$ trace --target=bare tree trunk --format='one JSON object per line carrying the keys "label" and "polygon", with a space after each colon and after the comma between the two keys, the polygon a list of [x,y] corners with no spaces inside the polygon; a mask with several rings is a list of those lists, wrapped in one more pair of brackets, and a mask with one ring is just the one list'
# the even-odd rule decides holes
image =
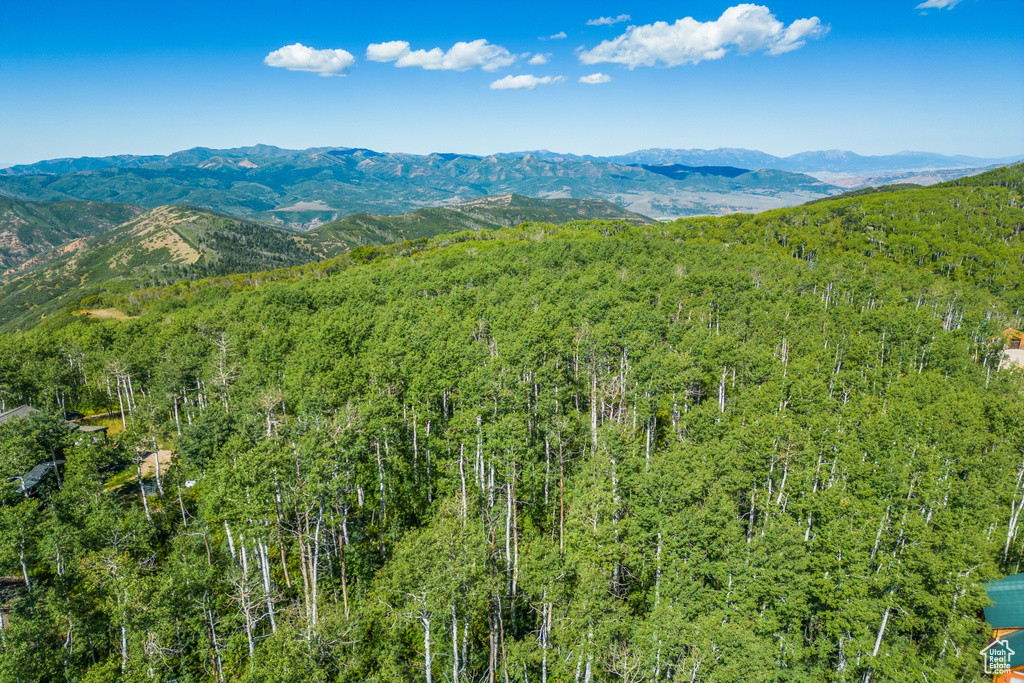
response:
{"label": "bare tree trunk", "polygon": [[565,498],[564,475],[564,462],[561,442],[559,445],[559,505],[559,544],[560,552],[564,553],[565,549],[564,533],[565,531]]}
{"label": "bare tree trunk", "polygon": [[459,683],[459,661],[458,638],[458,622],[455,604],[451,604],[452,626],[452,647],[453,656],[452,683]]}
{"label": "bare tree trunk", "polygon": [[314,534],[314,547],[310,569],[311,577],[311,624],[314,628],[318,622],[318,589],[319,567],[320,545],[320,534],[322,523],[322,514],[318,517],[316,528]]}
{"label": "bare tree trunk", "polygon": [[887,606],[884,612],[883,618],[872,653],[872,657],[876,657],[878,653],[884,634],[887,623],[890,613],[891,607]]}
{"label": "bare tree trunk", "polygon": [[428,502],[432,503],[431,471],[429,438],[431,429],[431,421],[427,419],[425,434],[426,441],[425,450],[426,482],[426,487]]}
{"label": "bare tree trunk", "polygon": [[725,388],[726,378],[728,373],[727,368],[723,368],[723,372],[720,381],[718,392],[718,398],[720,413],[724,413],[725,409]]}
{"label": "bare tree trunk", "polygon": [[248,580],[249,575],[246,549],[244,541],[244,537],[241,538],[240,552],[242,571],[241,579],[238,584],[242,615],[244,620],[244,627],[246,635],[250,661],[250,665],[254,654],[254,646],[253,629],[254,617],[252,613],[249,591]]}
{"label": "bare tree trunk", "polygon": [[276,622],[274,614],[274,610],[270,577],[270,569],[268,551],[268,546],[264,543],[258,541],[257,546],[260,557],[261,571],[266,602],[271,629],[272,633],[276,633]]}
{"label": "bare tree trunk", "polygon": [[152,520],[149,509],[147,498],[143,484],[141,469],[141,460],[136,462],[137,468],[137,477],[145,513],[147,520]]}
{"label": "bare tree trunk", "polygon": [[424,594],[424,608],[421,613],[420,617],[424,630],[424,655],[426,683],[432,683],[432,661],[430,641],[430,619],[425,607],[425,603],[426,599]]}
{"label": "bare tree trunk", "polygon": [[459,466],[461,481],[461,491],[462,495],[461,502],[461,514],[464,520],[467,518],[467,503],[466,480],[464,465],[464,445],[460,443]]}
{"label": "bare tree trunk", "polygon": [[160,495],[164,495],[160,475],[159,447],[155,437],[153,439],[154,449],[155,469],[155,473],[157,489]]}
{"label": "bare tree trunk", "polygon": [[24,546],[24,542],[23,540],[19,550],[19,560],[23,574],[23,578],[27,589],[31,590],[31,584],[25,559]]}
{"label": "bare tree trunk", "polygon": [[237,559],[235,546],[232,534],[227,520],[224,521],[227,539],[229,544],[229,550],[232,557],[234,563]]}
{"label": "bare tree trunk", "polygon": [[542,676],[541,683],[547,683],[547,655],[549,635],[550,619],[550,604],[546,602],[546,589],[542,595],[542,615],[540,636],[542,651]]}
{"label": "bare tree trunk", "polygon": [[494,596],[492,595],[489,600],[488,610],[489,638],[488,645],[489,643],[488,683],[495,683],[496,676],[497,654],[497,634],[495,624]]}
{"label": "bare tree trunk", "polygon": [[121,642],[121,671],[123,675],[127,668],[128,658],[127,632],[126,623],[126,615],[122,610],[122,622],[120,626]]}
{"label": "bare tree trunk", "polygon": [[116,388],[119,402],[120,411],[120,415],[122,420],[123,427],[126,431],[127,427],[125,416],[124,404],[121,393],[120,380],[118,379],[116,384]]}
{"label": "bare tree trunk", "polygon": [[183,526],[187,530],[187,519],[186,512],[184,507],[181,493],[180,486],[177,488],[178,492],[179,506],[182,514]]}

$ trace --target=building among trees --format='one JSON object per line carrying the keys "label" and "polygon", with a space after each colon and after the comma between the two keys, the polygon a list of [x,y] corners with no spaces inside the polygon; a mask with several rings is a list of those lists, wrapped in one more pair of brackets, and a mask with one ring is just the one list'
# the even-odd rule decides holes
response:
{"label": "building among trees", "polygon": [[1024,683],[1024,574],[1015,574],[988,585],[988,597],[994,603],[984,608],[985,618],[992,630],[992,641],[982,652],[986,665],[986,673],[992,673],[994,683]]}

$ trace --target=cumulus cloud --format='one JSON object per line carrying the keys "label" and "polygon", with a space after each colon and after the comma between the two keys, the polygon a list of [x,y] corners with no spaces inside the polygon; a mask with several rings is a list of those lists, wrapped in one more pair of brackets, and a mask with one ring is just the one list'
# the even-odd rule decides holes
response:
{"label": "cumulus cloud", "polygon": [[612,79],[610,75],[598,72],[586,76],[580,77],[578,82],[586,84],[602,84],[610,82]]}
{"label": "cumulus cloud", "polygon": [[672,24],[661,21],[646,25],[629,27],[625,33],[611,40],[604,41],[592,49],[579,51],[579,61],[584,64],[617,63],[632,69],[639,66],[678,66],[722,58],[732,49],[744,54],[763,51],[771,55],[778,55],[801,48],[808,40],[826,35],[829,28],[823,25],[818,17],[799,19],[787,26],[777,19],[767,7],[751,4],[741,4],[727,9],[716,21],[700,22],[691,17],[680,19]]}
{"label": "cumulus cloud", "polygon": [[596,19],[587,20],[586,25],[593,26],[608,26],[623,22],[629,21],[631,19],[631,15],[627,14],[621,14],[616,17],[600,17]]}
{"label": "cumulus cloud", "polygon": [[392,62],[410,53],[410,44],[406,41],[390,41],[382,43],[371,44],[367,47],[366,54],[367,59],[376,62]]}
{"label": "cumulus cloud", "polygon": [[344,49],[323,49],[319,50],[297,43],[280,48],[270,53],[265,57],[264,62],[267,66],[283,68],[294,71],[303,71],[317,73],[323,76],[343,76],[347,70],[355,64],[355,57]]}
{"label": "cumulus cloud", "polygon": [[559,40],[567,38],[567,34],[563,31],[554,34],[546,37],[546,38],[542,37],[541,40]]}
{"label": "cumulus cloud", "polygon": [[927,9],[951,9],[957,5],[961,0],[927,0],[916,6],[916,9],[924,10]]}
{"label": "cumulus cloud", "polygon": [[409,43],[405,41],[394,41],[372,44],[367,47],[367,59],[379,62],[394,62],[397,67],[418,67],[429,70],[445,70],[464,71],[478,67],[485,71],[496,71],[515,62],[516,57],[503,47],[491,44],[482,38],[469,42],[458,42],[446,52],[440,48],[412,50]]}
{"label": "cumulus cloud", "polygon": [[536,53],[530,58],[527,63],[531,65],[540,65],[547,64],[549,60],[549,54]]}
{"label": "cumulus cloud", "polygon": [[562,76],[553,76],[538,77],[527,74],[514,76],[510,75],[495,81],[491,83],[490,89],[495,90],[533,90],[539,85],[546,85],[560,83],[566,79]]}

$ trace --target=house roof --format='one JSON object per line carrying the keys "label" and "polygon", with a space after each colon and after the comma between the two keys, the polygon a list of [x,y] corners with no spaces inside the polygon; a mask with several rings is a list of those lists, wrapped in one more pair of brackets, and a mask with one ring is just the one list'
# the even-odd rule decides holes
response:
{"label": "house roof", "polygon": [[[34,413],[39,413],[40,411],[29,405],[23,405],[7,411],[0,413],[0,425],[13,418],[24,418]],[[108,428],[104,426],[88,426],[65,420],[65,422],[70,429],[86,433],[101,432],[105,432]]]}
{"label": "house roof", "polygon": [[[984,608],[985,619],[992,628],[1024,628],[1024,573],[1009,576],[997,581],[987,584],[988,597],[994,604]],[[1024,640],[1022,640],[1021,656],[1024,657]]]}
{"label": "house roof", "polygon": [[[54,466],[53,461],[47,461],[37,465],[28,472],[22,479],[21,485],[19,486],[18,491],[20,493],[30,490],[39,484],[45,476]],[[56,464],[62,464],[66,461],[60,460]]]}
{"label": "house roof", "polygon": [[40,412],[36,409],[27,405],[23,405],[7,411],[0,413],[0,424],[2,424],[13,418],[19,418],[28,417],[30,414]]}
{"label": "house roof", "polygon": [[1009,665],[1011,669],[1015,669],[1024,666],[1024,630],[1018,630],[1003,636],[999,639],[1006,642],[1007,646],[1012,652],[1009,657]]}

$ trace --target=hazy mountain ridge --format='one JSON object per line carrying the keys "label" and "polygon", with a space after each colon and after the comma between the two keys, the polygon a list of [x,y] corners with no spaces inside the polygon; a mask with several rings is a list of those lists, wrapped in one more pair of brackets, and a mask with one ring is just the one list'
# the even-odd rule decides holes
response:
{"label": "hazy mountain ridge", "polygon": [[517,158],[528,154],[548,160],[609,162],[620,164],[654,165],[675,164],[694,166],[731,166],[758,169],[772,169],[804,173],[872,174],[961,168],[966,169],[1003,165],[1024,159],[1024,154],[997,158],[987,158],[959,155],[952,156],[925,152],[905,151],[889,155],[866,156],[844,150],[809,151],[781,157],[759,151],[739,148],[690,149],[651,148],[620,155],[604,156],[579,156],[548,151],[516,152],[500,155],[510,158]]}
{"label": "hazy mountain ridge", "polygon": [[600,198],[635,212],[656,217],[746,212],[797,204],[838,192],[839,188],[805,175],[739,173],[731,178],[697,170],[678,179],[637,166],[600,161],[550,161],[531,154],[523,157],[389,154],[353,148],[317,148],[299,151],[259,146],[229,150],[192,149],[155,160],[149,157],[116,157],[109,160],[113,166],[96,169],[97,159],[83,160],[81,170],[58,174],[42,173],[46,169],[76,169],[75,160],[9,169],[0,178],[0,193],[23,199],[47,201],[69,199],[130,202],[148,206],[187,204],[237,216],[273,221],[296,228],[309,228],[353,213],[400,214],[422,208],[457,203],[489,195],[513,193],[543,198]]}

